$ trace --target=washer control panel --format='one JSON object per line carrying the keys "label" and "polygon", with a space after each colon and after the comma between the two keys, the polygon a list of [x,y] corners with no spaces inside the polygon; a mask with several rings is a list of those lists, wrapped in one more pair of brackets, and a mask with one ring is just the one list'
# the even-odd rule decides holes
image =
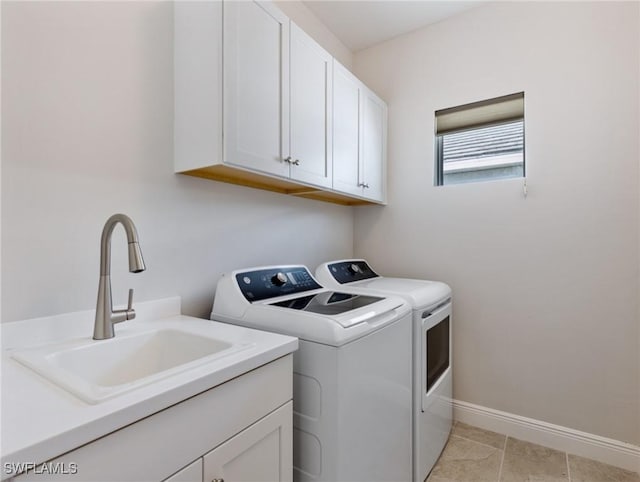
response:
{"label": "washer control panel", "polygon": [[311,275],[305,266],[287,266],[285,267],[275,267],[238,273],[236,275],[236,282],[245,298],[250,302],[313,290],[322,288]]}
{"label": "washer control panel", "polygon": [[349,260],[340,262],[329,264],[328,269],[331,275],[341,284],[373,278],[378,276],[364,260]]}

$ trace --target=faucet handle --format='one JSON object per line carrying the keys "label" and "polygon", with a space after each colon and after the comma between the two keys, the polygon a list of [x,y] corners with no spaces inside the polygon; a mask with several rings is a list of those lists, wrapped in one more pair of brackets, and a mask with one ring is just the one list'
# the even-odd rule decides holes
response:
{"label": "faucet handle", "polygon": [[127,320],[131,320],[135,318],[136,314],[134,309],[133,308],[133,297],[134,289],[130,288],[128,294],[128,302],[126,312],[126,318]]}
{"label": "faucet handle", "polygon": [[136,313],[132,306],[133,304],[133,289],[129,289],[127,309],[113,310],[110,319],[112,323],[119,323],[127,320],[131,320],[136,317]]}

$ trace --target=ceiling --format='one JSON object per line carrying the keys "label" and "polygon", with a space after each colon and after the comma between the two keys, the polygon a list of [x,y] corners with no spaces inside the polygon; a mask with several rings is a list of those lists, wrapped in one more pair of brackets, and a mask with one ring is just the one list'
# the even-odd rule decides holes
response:
{"label": "ceiling", "polygon": [[354,52],[438,21],[478,5],[481,1],[476,0],[468,1],[394,0],[378,1],[362,0],[304,0],[304,4],[341,40],[344,45]]}

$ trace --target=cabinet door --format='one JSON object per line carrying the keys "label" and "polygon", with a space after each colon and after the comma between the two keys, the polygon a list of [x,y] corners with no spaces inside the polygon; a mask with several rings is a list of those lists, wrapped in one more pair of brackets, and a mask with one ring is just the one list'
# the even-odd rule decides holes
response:
{"label": "cabinet door", "polygon": [[176,173],[209,166],[222,161],[222,29],[223,23],[222,2],[207,2],[179,1],[174,3],[174,164]]}
{"label": "cabinet door", "polygon": [[198,459],[189,465],[163,481],[165,482],[202,482],[203,478],[203,462],[202,457]]}
{"label": "cabinet door", "polygon": [[386,145],[387,123],[387,106],[381,99],[364,86],[363,91],[363,126],[362,137],[363,149],[361,167],[362,171],[361,180],[364,188],[362,192],[363,196],[376,201],[385,201],[386,193]]}
{"label": "cabinet door", "polygon": [[333,69],[333,189],[342,192],[361,196],[363,188],[359,185],[360,163],[362,155],[361,130],[361,111],[362,93],[361,82],[344,67],[334,60]]}
{"label": "cabinet door", "polygon": [[290,124],[291,128],[290,151],[292,157],[291,178],[303,182],[331,188],[332,177],[331,146],[331,121],[332,57],[311,38],[292,22],[291,24],[290,100]]}
{"label": "cabinet door", "polygon": [[222,479],[226,482],[260,482],[291,481],[293,476],[292,461],[292,402],[289,402],[263,418],[204,456],[204,481],[209,482]]}
{"label": "cabinet door", "polygon": [[225,151],[224,156],[225,162],[285,177],[289,177],[289,165],[285,160],[289,155],[289,19],[272,4],[252,1],[230,1],[223,4],[224,120],[223,134]]}

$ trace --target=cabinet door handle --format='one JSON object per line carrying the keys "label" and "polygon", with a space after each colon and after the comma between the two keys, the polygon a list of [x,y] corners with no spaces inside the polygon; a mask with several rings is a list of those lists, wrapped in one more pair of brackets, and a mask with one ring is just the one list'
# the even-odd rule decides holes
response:
{"label": "cabinet door handle", "polygon": [[298,159],[292,160],[292,158],[293,157],[289,156],[284,159],[284,162],[288,163],[291,165],[296,165],[296,166],[300,165],[300,160]]}
{"label": "cabinet door handle", "polygon": [[369,186],[368,183],[359,183],[358,186],[360,187],[367,188],[368,190]]}
{"label": "cabinet door handle", "polygon": [[224,482],[224,478],[213,478],[211,482]]}

